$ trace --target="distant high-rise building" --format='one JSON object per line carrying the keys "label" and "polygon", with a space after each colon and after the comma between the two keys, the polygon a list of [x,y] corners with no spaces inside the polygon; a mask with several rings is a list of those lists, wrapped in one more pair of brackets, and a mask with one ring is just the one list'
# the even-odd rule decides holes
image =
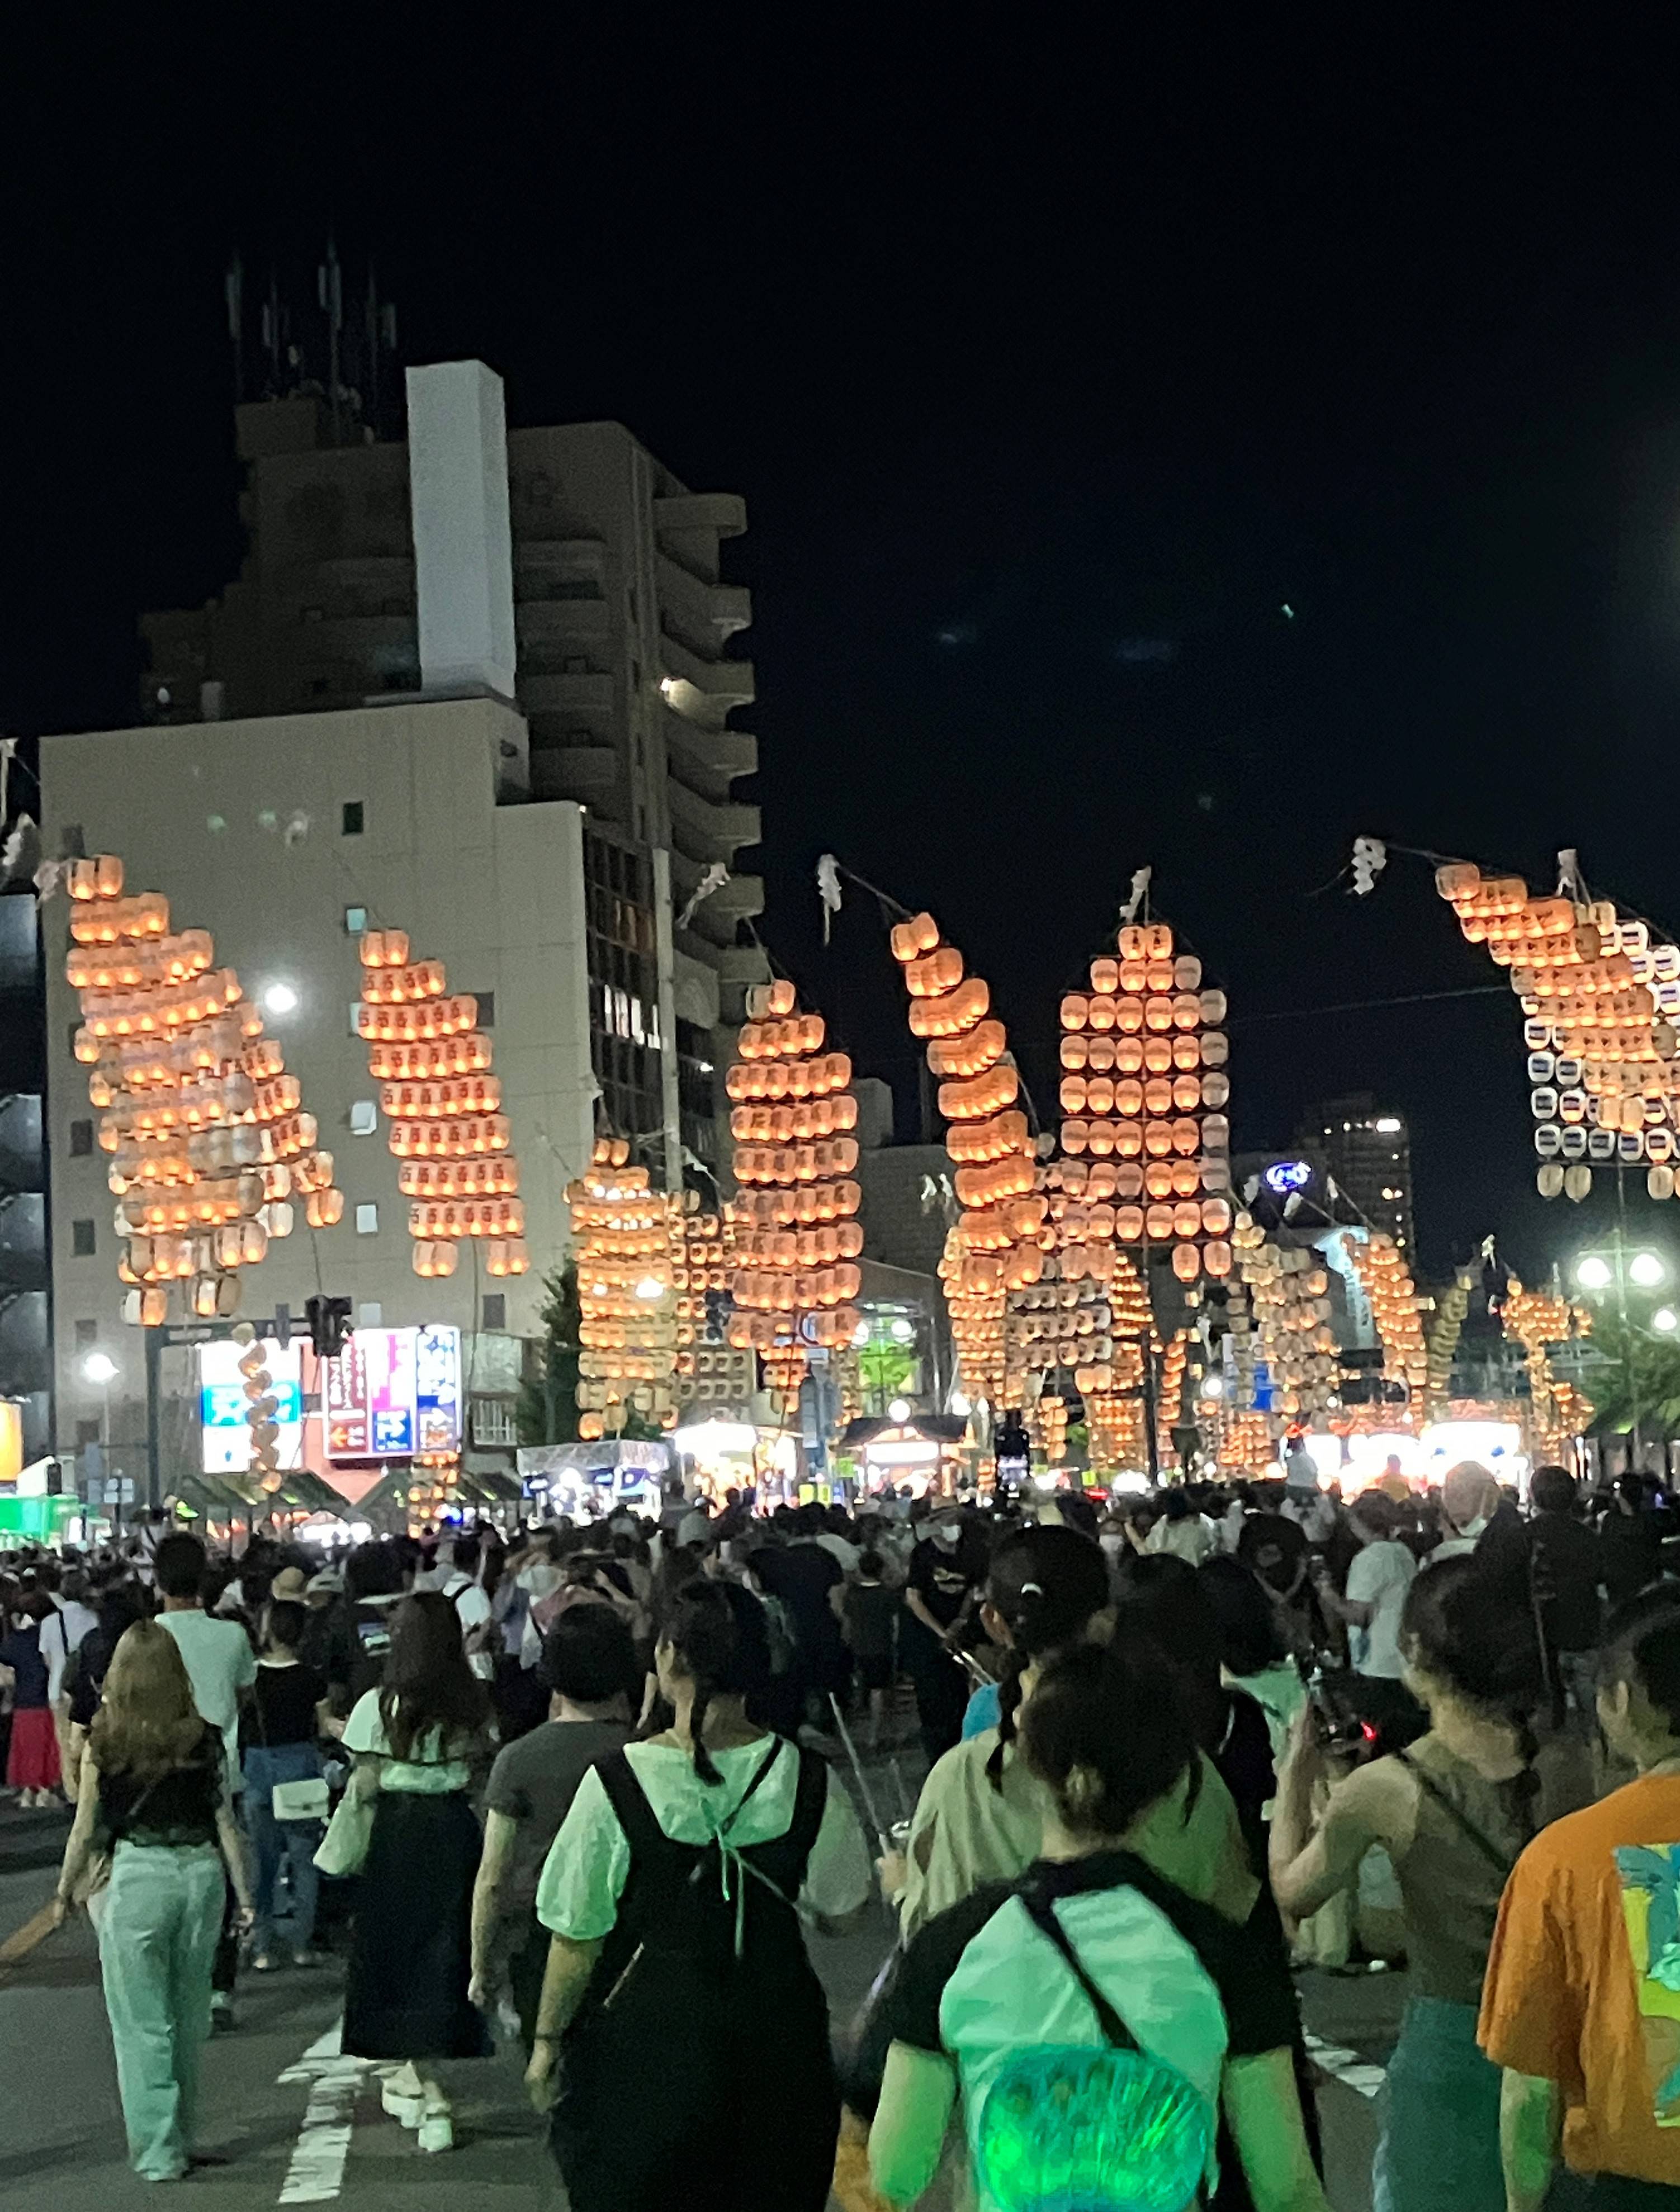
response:
{"label": "distant high-rise building", "polygon": [[1361,1092],[1325,1100],[1306,1109],[1297,1130],[1297,1144],[1317,1158],[1358,1214],[1373,1229],[1388,1233],[1409,1256],[1415,1255],[1412,1176],[1408,1127],[1403,1115],[1379,1105],[1373,1093]]}
{"label": "distant high-rise building", "polygon": [[[748,591],[721,580],[720,544],[746,529],[745,502],[734,494],[692,494],[621,424],[598,422],[505,432],[505,500],[485,494],[472,441],[502,437],[500,398],[454,363],[436,434],[460,430],[456,459],[411,486],[410,445],[379,438],[358,418],[355,392],[301,388],[236,406],[248,550],[238,579],[202,608],[143,617],[149,665],[142,683],[144,718],[164,724],[345,712],[404,696],[435,698],[499,689],[512,663],[512,698],[529,729],[529,797],[583,806],[593,1061],[607,1118],[626,1133],[679,1133],[681,1148],[715,1175],[721,1164],[718,1073],[730,1055],[720,1030],[742,1019],[744,988],[769,973],[746,925],[763,909],[763,879],[734,866],[761,836],[758,807],[732,798],[733,782],[757,771],[757,740],[727,721],[755,696],[752,665],[727,653],[727,641],[752,621]],[[460,609],[452,562],[505,537],[510,521],[513,636],[473,647],[472,617]],[[416,556],[431,511],[448,518],[429,614],[420,608]],[[421,646],[429,623],[435,638],[429,666]]]}

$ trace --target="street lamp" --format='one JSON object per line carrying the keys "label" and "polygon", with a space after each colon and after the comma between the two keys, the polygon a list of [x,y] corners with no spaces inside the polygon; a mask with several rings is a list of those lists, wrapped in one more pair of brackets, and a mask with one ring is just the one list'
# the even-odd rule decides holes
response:
{"label": "street lamp", "polygon": [[1641,1288],[1652,1289],[1661,1286],[1667,1279],[1668,1269],[1660,1256],[1654,1252],[1642,1250],[1633,1253],[1628,1263],[1628,1279]]}
{"label": "street lamp", "polygon": [[299,1003],[298,993],[290,984],[277,981],[266,988],[262,995],[262,1005],[265,1012],[278,1016],[287,1015],[295,1011]]}
{"label": "street lamp", "polygon": [[1672,1308],[1665,1306],[1658,1309],[1651,1316],[1651,1324],[1653,1329],[1665,1335],[1673,1334],[1680,1326],[1680,1317]]}
{"label": "street lamp", "polygon": [[902,1425],[910,1419],[911,1408],[908,1401],[900,1396],[891,1401],[888,1408],[889,1418],[896,1424]]}
{"label": "street lamp", "polygon": [[104,1352],[93,1352],[83,1360],[82,1371],[86,1380],[97,1387],[107,1388],[117,1376],[119,1370],[115,1362]]}
{"label": "street lamp", "polygon": [[[1642,1420],[1638,1371],[1631,1353],[1628,1288],[1649,1293],[1669,1283],[1673,1271],[1669,1261],[1658,1250],[1628,1248],[1624,1222],[1619,1221],[1608,1247],[1578,1254],[1571,1269],[1578,1288],[1590,1295],[1602,1295],[1613,1290],[1624,1344],[1623,1356],[1629,1397],[1629,1468],[1633,1468],[1643,1452]],[[1653,1334],[1670,1335],[1680,1326],[1680,1316],[1666,1305],[1648,1315],[1646,1324]],[[1625,1207],[1622,1182],[1618,1177],[1618,1195]]]}
{"label": "street lamp", "polygon": [[1574,1271],[1578,1285],[1585,1291],[1596,1291],[1608,1289],[1614,1279],[1613,1270],[1607,1261],[1595,1255],[1588,1255],[1577,1261]]}

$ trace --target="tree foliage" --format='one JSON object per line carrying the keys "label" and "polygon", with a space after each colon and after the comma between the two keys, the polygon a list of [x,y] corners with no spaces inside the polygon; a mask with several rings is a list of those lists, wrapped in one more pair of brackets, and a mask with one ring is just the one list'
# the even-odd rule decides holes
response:
{"label": "tree foliage", "polygon": [[1582,1388],[1595,1407],[1592,1433],[1603,1435],[1628,1433],[1636,1421],[1647,1439],[1680,1435],[1680,1340],[1656,1334],[1631,1315],[1626,1326],[1615,1310],[1595,1314],[1590,1345],[1595,1357],[1582,1378]]}

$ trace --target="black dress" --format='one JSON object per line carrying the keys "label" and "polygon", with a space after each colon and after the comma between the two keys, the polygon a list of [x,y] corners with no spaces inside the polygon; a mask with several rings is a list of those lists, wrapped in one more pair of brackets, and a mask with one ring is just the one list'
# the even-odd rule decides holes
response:
{"label": "black dress", "polygon": [[798,1756],[800,1768],[792,1821],[783,1836],[730,1852],[728,1899],[719,1845],[682,1844],[666,1835],[623,1752],[602,1760],[596,1768],[630,1847],[630,1864],[618,1915],[565,2042],[560,2097],[552,2117],[552,2146],[575,2212],[824,2212],[831,2183],[839,2112],[825,1996],[810,1964],[793,1900],[798,1895],[823,1817],[828,1774],[819,1757],[773,1742],[747,1796],[778,1756]]}
{"label": "black dress", "polygon": [[491,2047],[484,2016],[469,2002],[472,1896],[483,1846],[479,1825],[463,1791],[434,1794],[381,1790],[377,1799],[370,1849],[358,1886],[346,1987],[342,2049],[348,2055],[372,2059],[418,2061],[484,2056]]}

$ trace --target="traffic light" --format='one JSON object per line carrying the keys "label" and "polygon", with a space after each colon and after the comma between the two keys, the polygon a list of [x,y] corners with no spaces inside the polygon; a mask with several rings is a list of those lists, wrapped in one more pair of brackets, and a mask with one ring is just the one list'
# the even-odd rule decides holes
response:
{"label": "traffic light", "polygon": [[347,1338],[352,1332],[350,1322],[351,1302],[349,1297],[316,1295],[307,1299],[305,1310],[311,1340],[318,1358],[332,1358],[341,1355]]}
{"label": "traffic light", "polygon": [[274,1307],[274,1340],[283,1352],[289,1346],[292,1328],[291,1310],[289,1304],[277,1301]]}

